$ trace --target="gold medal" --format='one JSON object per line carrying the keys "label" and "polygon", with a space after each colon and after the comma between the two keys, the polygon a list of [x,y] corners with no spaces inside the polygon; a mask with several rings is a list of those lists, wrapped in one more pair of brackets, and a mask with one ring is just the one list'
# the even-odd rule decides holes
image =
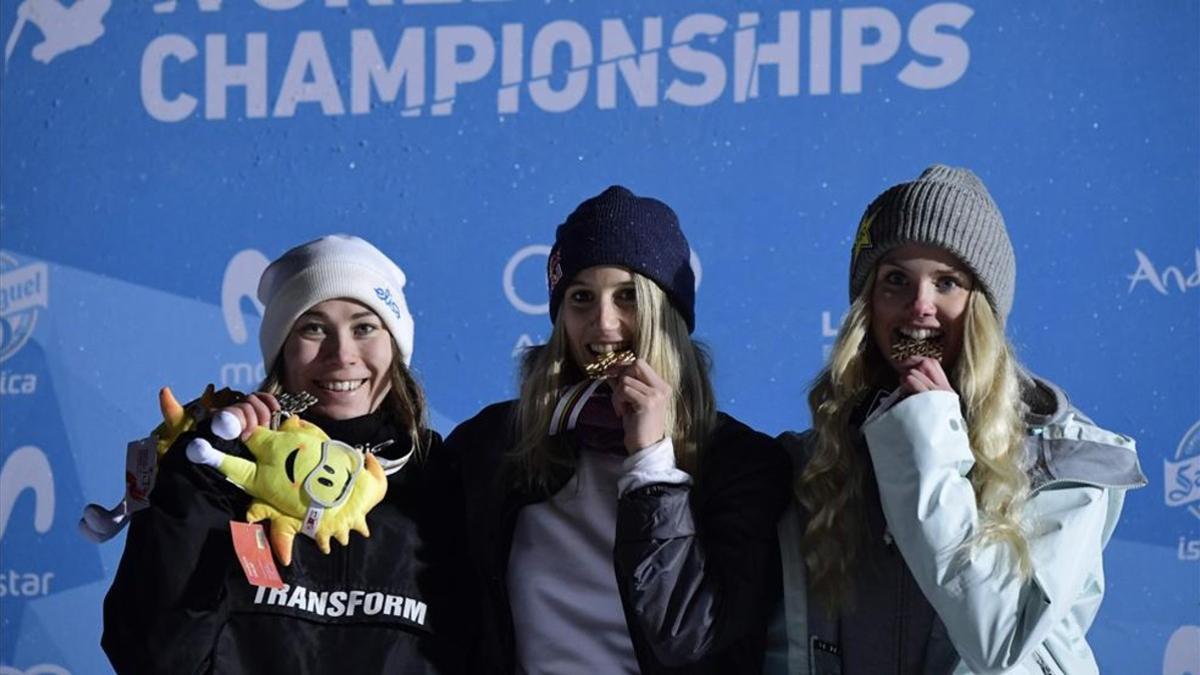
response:
{"label": "gold medal", "polygon": [[902,362],[907,359],[916,356],[929,357],[940,361],[943,354],[942,345],[936,340],[917,340],[905,339],[894,345],[891,350],[891,357],[893,361]]}
{"label": "gold medal", "polygon": [[601,355],[595,360],[584,367],[585,373],[590,379],[603,379],[610,368],[631,365],[636,361],[636,356],[631,350],[619,350],[621,351],[608,352]]}

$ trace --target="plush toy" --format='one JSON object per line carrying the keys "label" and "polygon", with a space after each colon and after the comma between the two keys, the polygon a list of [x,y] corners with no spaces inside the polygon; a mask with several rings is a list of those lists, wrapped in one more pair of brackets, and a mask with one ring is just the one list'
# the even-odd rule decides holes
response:
{"label": "plush toy", "polygon": [[209,418],[213,411],[234,404],[243,395],[226,387],[218,391],[210,383],[199,398],[184,406],[179,404],[168,386],[159,391],[159,403],[163,421],[145,438],[129,443],[127,450],[126,475],[126,494],[119,504],[110,510],[94,503],[86,505],[79,523],[79,529],[84,536],[97,543],[112,539],[128,522],[129,515],[149,506],[149,497],[155,482],[158,458],[165,454],[181,433],[192,430],[202,421]]}
{"label": "plush toy", "polygon": [[[286,566],[291,565],[293,537],[299,532],[313,538],[324,553],[329,554],[331,537],[346,546],[351,529],[369,538],[365,516],[385,495],[387,488],[385,472],[375,455],[331,439],[318,427],[295,416],[289,416],[275,429],[258,426],[244,443],[254,457],[252,461],[221,452],[205,439],[197,438],[188,444],[186,452],[190,461],[214,467],[253,498],[245,516],[249,522],[270,520],[270,542],[278,560]],[[242,433],[241,421],[229,413],[221,413],[213,420],[212,429],[216,436],[229,440],[236,438]]]}

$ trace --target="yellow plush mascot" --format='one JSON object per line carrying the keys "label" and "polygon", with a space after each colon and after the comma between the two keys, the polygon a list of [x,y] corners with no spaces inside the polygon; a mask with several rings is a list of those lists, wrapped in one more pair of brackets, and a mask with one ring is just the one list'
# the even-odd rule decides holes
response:
{"label": "yellow plush mascot", "polygon": [[[244,443],[254,457],[253,461],[223,453],[202,437],[188,443],[186,454],[191,461],[214,467],[253,498],[246,515],[248,522],[270,520],[270,542],[278,560],[286,566],[291,564],[293,539],[298,532],[314,538],[323,553],[329,553],[331,537],[345,546],[352,530],[369,537],[366,514],[383,499],[387,488],[385,473],[374,455],[329,438],[320,428],[295,416],[288,416],[276,430],[258,426]],[[213,418],[213,434],[228,440],[239,437],[242,430],[239,419],[225,411]]]}

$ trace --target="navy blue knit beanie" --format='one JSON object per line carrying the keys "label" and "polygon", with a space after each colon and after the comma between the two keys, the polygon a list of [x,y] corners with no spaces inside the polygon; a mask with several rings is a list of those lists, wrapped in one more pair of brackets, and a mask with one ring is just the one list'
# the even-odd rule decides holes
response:
{"label": "navy blue knit beanie", "polygon": [[600,194],[581,203],[557,229],[555,242],[548,261],[548,280],[551,322],[555,320],[566,288],[578,273],[590,267],[601,265],[623,266],[656,282],[665,292],[675,308],[685,320],[690,333],[694,328],[695,279],[690,263],[690,247],[680,228],[676,214],[670,207],[656,199],[638,196],[622,186],[612,186]]}

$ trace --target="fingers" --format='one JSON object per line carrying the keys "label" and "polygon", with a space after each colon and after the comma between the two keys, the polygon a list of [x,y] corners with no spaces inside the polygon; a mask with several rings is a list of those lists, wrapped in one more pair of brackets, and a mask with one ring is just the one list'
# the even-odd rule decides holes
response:
{"label": "fingers", "polygon": [[621,418],[625,431],[626,450],[632,454],[659,441],[665,436],[667,411],[672,397],[672,389],[644,360],[640,359],[610,376],[610,386],[613,392],[612,398],[614,409]]}
{"label": "fingers", "polygon": [[631,377],[654,387],[669,387],[657,372],[643,359],[638,358],[630,365],[614,369],[610,376],[616,378]]}
{"label": "fingers", "polygon": [[903,374],[901,378],[901,388],[911,394],[937,390],[955,392],[947,376],[939,361],[932,358],[921,358],[919,362]]}
{"label": "fingers", "polygon": [[954,391],[940,361],[932,358],[926,358],[919,363],[917,368],[929,381],[933,385],[933,389],[949,391]]}
{"label": "fingers", "polygon": [[638,409],[670,400],[672,389],[644,360],[638,359],[632,364],[623,368],[621,372],[611,378],[610,385],[614,393],[614,399],[627,406],[631,405]]}
{"label": "fingers", "polygon": [[263,392],[257,392],[247,396],[241,401],[222,410],[237,417],[241,421],[242,427],[241,440],[245,441],[258,426],[269,426],[273,412],[280,410],[280,405],[273,395]]}

